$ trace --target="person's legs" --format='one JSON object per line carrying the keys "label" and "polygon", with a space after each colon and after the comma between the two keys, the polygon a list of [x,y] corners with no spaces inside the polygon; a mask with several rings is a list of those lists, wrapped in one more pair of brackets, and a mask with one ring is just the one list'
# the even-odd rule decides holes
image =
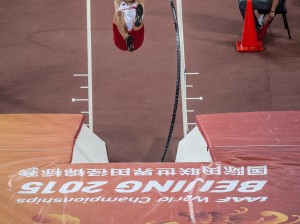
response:
{"label": "person's legs", "polygon": [[137,0],[138,5],[136,11],[136,15],[135,20],[133,24],[133,30],[137,30],[141,29],[141,28],[143,25],[143,17],[145,10],[145,1],[143,0]]}
{"label": "person's legs", "polygon": [[119,32],[123,38],[127,46],[129,51],[133,51],[133,38],[129,35],[126,23],[125,22],[124,16],[124,12],[119,10],[119,11],[116,12],[114,18],[113,17],[113,22],[117,27]]}
{"label": "person's legs", "polygon": [[128,48],[124,40],[124,39],[120,33],[117,26],[113,22],[113,39],[116,46],[121,50],[128,51]]}
{"label": "person's legs", "polygon": [[144,9],[145,7],[145,0],[137,0],[137,3],[142,5]]}
{"label": "person's legs", "polygon": [[[253,11],[254,10],[270,10],[272,5],[272,0],[252,0]],[[245,18],[245,14],[247,2],[247,0],[238,0],[239,8],[241,13],[243,17],[244,18]],[[261,28],[260,27],[259,23],[255,15],[254,14],[255,24],[257,29]]]}
{"label": "person's legs", "polygon": [[117,26],[120,33],[124,39],[129,35],[128,32],[127,26],[124,19],[124,12],[119,10],[119,11],[116,12],[114,17],[113,19],[113,23]]}
{"label": "person's legs", "polygon": [[133,45],[135,50],[141,47],[144,41],[144,25],[141,26],[137,28],[139,29],[133,29],[131,32],[132,38],[133,36],[134,41]]}

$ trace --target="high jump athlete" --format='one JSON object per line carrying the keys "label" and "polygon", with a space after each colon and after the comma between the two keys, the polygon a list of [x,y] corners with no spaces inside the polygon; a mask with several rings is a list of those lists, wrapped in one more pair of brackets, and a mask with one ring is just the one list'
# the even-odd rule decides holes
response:
{"label": "high jump athlete", "polygon": [[123,51],[127,51],[131,52],[141,47],[143,43],[144,39],[144,25],[143,21],[144,13],[144,0],[114,0],[115,14],[113,20],[113,39],[116,46]]}

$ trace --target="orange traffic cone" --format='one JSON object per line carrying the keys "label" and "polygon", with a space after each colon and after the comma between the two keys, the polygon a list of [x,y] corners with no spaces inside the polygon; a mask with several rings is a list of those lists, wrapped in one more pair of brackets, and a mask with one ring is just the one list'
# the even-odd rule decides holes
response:
{"label": "orange traffic cone", "polygon": [[257,36],[255,24],[254,19],[253,9],[251,0],[247,0],[246,11],[244,22],[243,32],[241,41],[237,41],[236,44],[237,51],[242,52],[244,52],[263,51],[263,47],[262,42],[257,40]]}

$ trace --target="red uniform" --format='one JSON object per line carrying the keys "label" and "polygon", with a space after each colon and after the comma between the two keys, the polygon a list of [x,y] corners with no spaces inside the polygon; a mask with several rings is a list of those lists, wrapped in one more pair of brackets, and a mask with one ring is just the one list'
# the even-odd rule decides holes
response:
{"label": "red uniform", "polygon": [[[142,44],[144,40],[144,25],[138,30],[132,30],[128,33],[133,37],[133,42],[134,50],[136,50],[141,47]],[[116,24],[113,23],[113,37],[115,45],[120,49],[126,51],[128,51],[128,48],[123,37],[122,36],[119,31]]]}

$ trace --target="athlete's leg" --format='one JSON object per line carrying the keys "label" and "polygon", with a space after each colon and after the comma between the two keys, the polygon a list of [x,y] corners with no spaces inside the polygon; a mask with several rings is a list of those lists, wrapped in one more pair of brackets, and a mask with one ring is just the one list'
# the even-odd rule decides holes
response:
{"label": "athlete's leg", "polygon": [[134,50],[133,43],[133,38],[129,35],[126,23],[125,22],[124,16],[124,12],[119,10],[119,11],[116,12],[114,17],[113,22],[117,27],[119,32],[123,38],[126,43],[127,46],[129,51],[133,51]]}
{"label": "athlete's leg", "polygon": [[138,5],[136,11],[136,15],[133,25],[133,30],[137,30],[141,29],[142,26],[143,28],[143,18],[145,11],[145,1],[143,0],[137,0]]}
{"label": "athlete's leg", "polygon": [[137,0],[137,3],[140,4],[144,7],[145,5],[145,0]]}
{"label": "athlete's leg", "polygon": [[117,26],[120,33],[124,39],[129,35],[128,32],[127,26],[124,19],[124,12],[119,10],[119,11],[116,12],[114,17],[113,19],[113,23]]}
{"label": "athlete's leg", "polygon": [[114,0],[115,14],[117,12],[119,8],[122,1],[123,0]]}

